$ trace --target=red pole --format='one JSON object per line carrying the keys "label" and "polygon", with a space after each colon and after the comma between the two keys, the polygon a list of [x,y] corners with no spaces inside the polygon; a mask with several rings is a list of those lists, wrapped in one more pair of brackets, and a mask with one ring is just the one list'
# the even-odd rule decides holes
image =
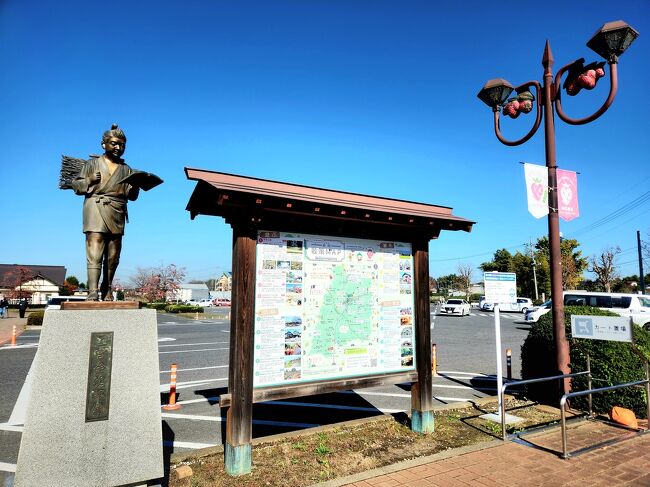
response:
{"label": "red pole", "polygon": [[437,355],[436,344],[432,344],[432,376],[436,377],[438,376],[437,369]]}
{"label": "red pole", "polygon": [[[569,347],[565,331],[560,238],[558,209],[556,149],[555,138],[553,101],[555,97],[552,68],[554,60],[547,40],[543,56],[542,63],[544,70],[544,81],[543,92],[546,165],[548,169],[548,193],[549,208],[548,221],[551,279],[552,311],[554,337],[556,352],[556,367],[558,372],[562,374],[570,373],[569,362],[570,364]],[[570,391],[570,379],[564,379],[561,386],[560,396]]]}
{"label": "red pole", "polygon": [[506,349],[506,355],[507,375],[507,379],[511,380],[512,378],[512,351],[510,348]]}

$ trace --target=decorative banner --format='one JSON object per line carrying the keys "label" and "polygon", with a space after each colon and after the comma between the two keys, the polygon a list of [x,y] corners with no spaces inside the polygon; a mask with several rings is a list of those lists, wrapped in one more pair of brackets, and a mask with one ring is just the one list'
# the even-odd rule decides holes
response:
{"label": "decorative banner", "polygon": [[528,210],[535,218],[541,218],[549,213],[548,200],[548,171],[546,166],[542,166],[526,163],[524,165],[527,192]]}
{"label": "decorative banner", "polygon": [[558,207],[559,217],[567,221],[569,221],[579,216],[577,184],[577,177],[576,172],[559,169],[557,169]]}

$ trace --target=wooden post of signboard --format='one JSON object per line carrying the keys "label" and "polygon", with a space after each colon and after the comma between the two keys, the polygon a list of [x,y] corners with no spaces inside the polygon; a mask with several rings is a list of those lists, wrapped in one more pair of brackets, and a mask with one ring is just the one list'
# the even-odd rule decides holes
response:
{"label": "wooden post of signboard", "polygon": [[227,412],[226,431],[226,441],[224,447],[226,473],[235,476],[250,473],[252,464],[251,450],[252,430],[253,378],[253,347],[256,247],[256,233],[240,225],[233,225],[233,277],[229,365],[229,380],[228,387],[232,400]]}
{"label": "wooden post of signboard", "polygon": [[414,311],[416,332],[415,343],[415,357],[418,374],[418,382],[412,385],[412,401],[411,430],[420,433],[431,433],[434,429],[433,401],[432,392],[432,375],[431,364],[432,357],[430,323],[429,273],[428,240],[421,239],[413,243],[414,275]]}

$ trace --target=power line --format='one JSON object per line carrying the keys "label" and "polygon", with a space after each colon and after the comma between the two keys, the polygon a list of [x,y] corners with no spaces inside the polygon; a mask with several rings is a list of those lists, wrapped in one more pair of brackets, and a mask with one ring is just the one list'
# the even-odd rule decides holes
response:
{"label": "power line", "polygon": [[646,202],[650,201],[650,191],[647,191],[633,200],[598,220],[586,226],[571,232],[571,236],[582,233],[586,233],[602,226],[628,213],[633,210],[638,210],[638,208]]}

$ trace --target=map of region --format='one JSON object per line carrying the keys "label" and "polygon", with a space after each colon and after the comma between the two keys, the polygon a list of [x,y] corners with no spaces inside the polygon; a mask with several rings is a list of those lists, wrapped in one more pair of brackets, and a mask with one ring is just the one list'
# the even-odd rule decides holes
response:
{"label": "map of region", "polygon": [[309,354],[331,355],[346,348],[354,348],[369,345],[372,329],[372,306],[371,279],[365,278],[354,281],[350,280],[342,265],[337,265],[333,270],[333,279],[329,288],[323,298],[323,305],[321,309],[319,322],[313,339],[310,344]]}
{"label": "map of region", "polygon": [[255,316],[254,387],[414,370],[412,257],[411,245],[407,243],[265,231],[258,234],[257,251]]}

